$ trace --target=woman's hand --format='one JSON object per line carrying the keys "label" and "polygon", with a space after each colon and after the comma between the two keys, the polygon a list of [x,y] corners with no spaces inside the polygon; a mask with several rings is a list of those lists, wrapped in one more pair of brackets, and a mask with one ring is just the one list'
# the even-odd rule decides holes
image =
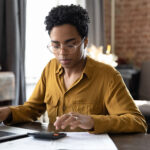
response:
{"label": "woman's hand", "polygon": [[92,129],[94,126],[94,120],[90,116],[77,113],[76,113],[70,112],[72,113],[65,114],[59,117],[57,117],[55,122],[54,125],[56,128],[56,130],[63,129],[64,129],[68,126],[70,126],[70,130],[71,128],[72,130],[78,127],[82,128],[83,129]]}

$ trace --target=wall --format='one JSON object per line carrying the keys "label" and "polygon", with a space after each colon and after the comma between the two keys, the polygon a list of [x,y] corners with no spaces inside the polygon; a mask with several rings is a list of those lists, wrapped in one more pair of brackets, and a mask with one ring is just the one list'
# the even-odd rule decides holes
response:
{"label": "wall", "polygon": [[[150,0],[116,0],[115,3],[116,10],[115,15],[115,52],[118,57],[126,61],[135,65],[136,66],[140,67],[143,61],[150,60]],[[105,30],[106,40],[105,40],[107,45],[110,41],[110,30],[109,32],[110,17],[108,14],[108,12],[111,16],[110,5],[111,1],[109,0],[105,0],[104,6],[105,14],[105,25],[106,29]]]}
{"label": "wall", "polygon": [[105,41],[106,45],[110,44],[111,42],[111,1],[109,0],[104,0],[104,21],[105,27],[104,25],[105,33]]}

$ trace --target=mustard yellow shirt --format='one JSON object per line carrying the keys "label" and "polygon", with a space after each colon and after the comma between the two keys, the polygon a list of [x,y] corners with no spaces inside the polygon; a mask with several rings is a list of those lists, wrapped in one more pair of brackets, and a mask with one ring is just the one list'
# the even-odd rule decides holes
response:
{"label": "mustard yellow shirt", "polygon": [[51,125],[56,120],[56,116],[60,116],[67,113],[72,112],[77,112],[83,114],[90,115],[94,120],[94,128],[90,133],[109,133],[132,132],[146,132],[147,126],[144,118],[137,108],[118,71],[116,71],[113,67],[96,61],[87,56],[86,65],[80,78],[66,91],[63,80],[63,75],[64,71],[63,69],[56,59],[52,59],[47,65],[44,70],[31,96],[28,101],[24,103],[24,105],[10,107],[12,112],[12,117],[13,119],[11,123],[15,123],[31,121],[35,120],[42,114],[47,110]]}

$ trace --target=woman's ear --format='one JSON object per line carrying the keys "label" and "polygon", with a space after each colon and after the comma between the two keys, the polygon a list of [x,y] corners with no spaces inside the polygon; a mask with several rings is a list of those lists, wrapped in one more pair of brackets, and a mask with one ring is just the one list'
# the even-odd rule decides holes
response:
{"label": "woman's ear", "polygon": [[87,46],[88,42],[88,38],[86,37],[84,40],[84,50]]}

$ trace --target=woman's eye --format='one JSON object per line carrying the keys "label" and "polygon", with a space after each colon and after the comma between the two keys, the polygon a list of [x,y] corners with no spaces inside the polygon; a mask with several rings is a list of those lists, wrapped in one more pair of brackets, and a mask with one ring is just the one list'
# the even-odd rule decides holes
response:
{"label": "woman's eye", "polygon": [[55,45],[52,46],[56,49],[57,49],[61,46]]}
{"label": "woman's eye", "polygon": [[75,46],[73,45],[67,45],[67,47],[72,48]]}

